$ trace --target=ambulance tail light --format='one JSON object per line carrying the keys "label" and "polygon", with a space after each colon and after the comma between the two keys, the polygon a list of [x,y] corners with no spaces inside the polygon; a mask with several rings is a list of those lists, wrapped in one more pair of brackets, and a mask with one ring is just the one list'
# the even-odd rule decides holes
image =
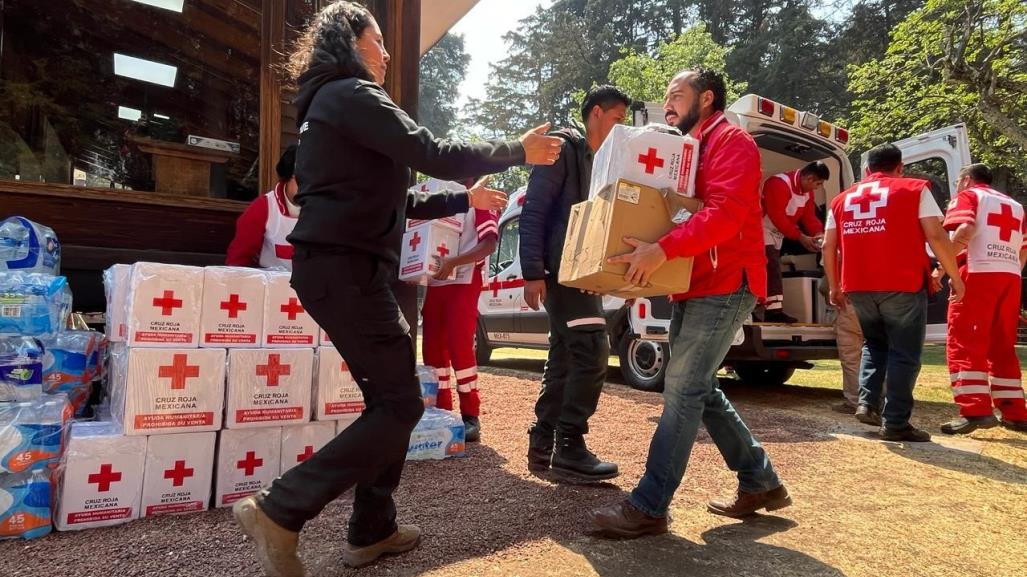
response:
{"label": "ambulance tail light", "polygon": [[780,119],[784,122],[794,125],[796,122],[798,114],[797,110],[782,105],[780,113]]}
{"label": "ambulance tail light", "polygon": [[774,101],[760,97],[757,100],[757,108],[760,113],[766,116],[771,117],[774,115],[776,104]]}
{"label": "ambulance tail light", "polygon": [[849,138],[849,134],[847,130],[839,127],[836,128],[835,137],[838,142],[844,145],[848,143]]}
{"label": "ambulance tail light", "polygon": [[774,352],[774,357],[780,360],[787,360],[791,358],[791,352],[785,349],[779,349]]}
{"label": "ambulance tail light", "polygon": [[638,315],[639,319],[645,319],[647,315],[647,308],[645,303],[640,303],[638,306]]}
{"label": "ambulance tail light", "polygon": [[811,131],[816,129],[820,121],[819,117],[813,114],[808,112],[803,112],[801,119],[801,126],[806,129]]}
{"label": "ambulance tail light", "polygon": [[830,139],[832,135],[833,129],[831,124],[825,121],[821,121],[818,123],[818,127],[817,131],[820,136]]}

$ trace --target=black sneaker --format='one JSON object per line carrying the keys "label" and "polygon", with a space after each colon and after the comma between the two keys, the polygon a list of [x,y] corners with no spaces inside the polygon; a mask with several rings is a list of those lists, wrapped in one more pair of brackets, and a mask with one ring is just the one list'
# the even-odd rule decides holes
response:
{"label": "black sneaker", "polygon": [[1020,432],[1027,432],[1027,420],[1013,420],[1001,419],[1001,426],[1009,430]]}
{"label": "black sneaker", "polygon": [[998,426],[999,422],[992,414],[991,416],[971,417],[960,417],[941,425],[940,429],[942,433],[949,435],[962,434],[968,434],[975,430],[991,428]]}
{"label": "black sneaker", "polygon": [[552,476],[554,481],[576,484],[587,484],[612,479],[619,475],[619,470],[617,464],[601,461],[587,449],[582,435],[557,435],[551,465]]}
{"label": "black sneaker", "polygon": [[925,431],[917,429],[911,425],[907,425],[904,429],[890,429],[886,427],[882,427],[880,431],[881,436],[885,441],[902,442],[929,442],[931,439],[931,435]]}
{"label": "black sneaker", "polygon": [[462,418],[464,424],[465,434],[465,442],[478,442],[480,439],[480,423],[478,417],[473,417],[464,415]]}
{"label": "black sneaker", "polygon": [[798,322],[798,319],[784,313],[783,310],[777,309],[773,310],[767,310],[763,316],[763,322],[777,324],[793,324]]}
{"label": "black sneaker", "polygon": [[856,409],[855,418],[861,423],[877,427],[881,427],[882,423],[880,414],[877,410],[872,408],[868,405],[861,405]]}

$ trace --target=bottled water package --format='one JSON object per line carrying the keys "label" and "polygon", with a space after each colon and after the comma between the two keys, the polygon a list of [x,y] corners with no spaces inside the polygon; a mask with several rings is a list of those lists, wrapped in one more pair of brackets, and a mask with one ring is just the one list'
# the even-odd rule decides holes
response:
{"label": "bottled water package", "polygon": [[31,401],[6,403],[0,403],[0,477],[8,473],[16,473],[37,469],[45,469],[57,463],[61,455],[65,433],[70,415],[70,409],[66,395],[45,395]]}
{"label": "bottled water package", "polygon": [[0,271],[33,272],[58,275],[60,266],[60,246],[55,232],[51,229],[22,217],[14,216],[0,222]]}
{"label": "bottled water package", "polygon": [[30,400],[41,395],[43,388],[42,366],[44,353],[43,345],[39,340],[29,337],[22,337],[0,336],[0,402]]}
{"label": "bottled water package", "polygon": [[45,350],[42,360],[43,384],[43,391],[48,394],[63,393],[67,394],[76,412],[83,407],[91,392],[91,383],[99,377],[99,351],[102,335],[95,331],[65,331],[41,337]]}
{"label": "bottled water package", "polygon": [[4,272],[0,271],[0,335],[36,336],[58,332],[66,325],[71,308],[71,292],[65,277],[39,273]]}
{"label": "bottled water package", "polygon": [[34,470],[11,475],[0,475],[0,540],[21,538],[30,539],[41,537],[50,533],[52,529],[51,520],[51,489],[50,472],[41,470]]}
{"label": "bottled water package", "polygon": [[436,369],[418,364],[417,369],[417,374],[420,384],[422,397],[426,408],[435,407],[436,405],[439,387],[439,381]]}
{"label": "bottled water package", "polygon": [[440,460],[450,457],[464,457],[465,440],[463,423],[460,417],[451,412],[435,408],[427,408],[411,435],[406,460]]}

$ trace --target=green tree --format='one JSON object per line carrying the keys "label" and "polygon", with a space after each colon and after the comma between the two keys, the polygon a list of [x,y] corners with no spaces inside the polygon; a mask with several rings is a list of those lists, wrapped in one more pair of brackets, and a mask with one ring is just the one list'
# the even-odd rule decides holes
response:
{"label": "green tree", "polygon": [[466,75],[471,56],[465,52],[463,36],[446,33],[420,60],[418,117],[419,123],[426,127],[439,137],[449,137],[458,119],[458,110],[456,104],[459,93],[459,87]]}
{"label": "green tree", "polygon": [[885,56],[850,69],[850,90],[855,95],[850,126],[854,148],[860,149],[959,122],[967,124],[973,157],[991,165],[1009,190],[1022,194],[1027,175],[1027,71],[1027,5],[1018,0],[929,0],[924,7],[912,13],[892,31],[889,47]]}

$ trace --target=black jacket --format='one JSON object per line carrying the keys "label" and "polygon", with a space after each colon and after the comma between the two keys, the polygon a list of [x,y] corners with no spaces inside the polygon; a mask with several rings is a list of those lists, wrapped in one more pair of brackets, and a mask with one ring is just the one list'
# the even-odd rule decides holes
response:
{"label": "black jacket", "polygon": [[370,253],[397,263],[406,218],[432,219],[468,211],[467,194],[408,194],[412,169],[443,180],[457,180],[501,171],[525,161],[524,148],[517,142],[491,142],[468,144],[438,140],[428,130],[419,126],[393,102],[380,85],[353,78],[343,78],[331,65],[313,68],[301,78],[297,101],[300,135],[295,172],[299,188],[297,202],[302,208],[297,224],[288,239],[293,245],[319,250]]}
{"label": "black jacket", "polygon": [[558,274],[571,207],[575,204],[587,200],[592,169],[593,153],[585,138],[574,129],[561,129],[551,134],[564,138],[564,142],[559,160],[553,166],[537,166],[532,169],[520,218],[519,228],[520,246],[519,250],[522,273],[525,280],[541,280],[549,276],[556,278]]}

